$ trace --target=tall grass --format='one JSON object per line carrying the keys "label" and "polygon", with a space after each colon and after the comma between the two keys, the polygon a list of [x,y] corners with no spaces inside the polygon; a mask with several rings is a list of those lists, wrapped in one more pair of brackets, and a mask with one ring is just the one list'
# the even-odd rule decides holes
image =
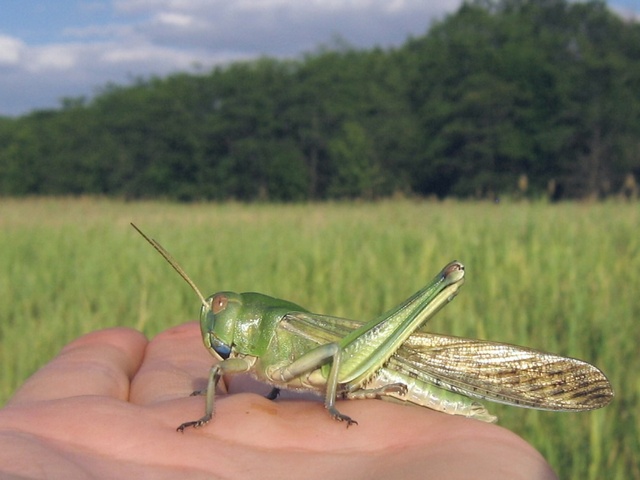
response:
{"label": "tall grass", "polygon": [[605,409],[583,414],[547,413],[488,404],[502,425],[517,432],[538,448],[564,479],[638,479],[640,363],[637,346],[640,342],[640,210],[636,204],[522,204],[390,202],[371,204],[338,204],[274,205],[135,203],[88,199],[0,200],[0,300],[2,307],[0,327],[0,401],[4,402],[24,379],[52,357],[67,342],[88,331],[116,325],[134,326],[151,336],[165,328],[197,317],[198,301],[181,278],[128,226],[131,220],[165,245],[206,294],[219,290],[258,291],[295,302],[317,312],[367,320],[404,299],[428,281],[446,262],[457,258],[467,267],[467,281],[459,297],[435,318],[430,328],[434,331],[520,344],[585,359],[597,365],[609,376],[617,393],[613,403]]}

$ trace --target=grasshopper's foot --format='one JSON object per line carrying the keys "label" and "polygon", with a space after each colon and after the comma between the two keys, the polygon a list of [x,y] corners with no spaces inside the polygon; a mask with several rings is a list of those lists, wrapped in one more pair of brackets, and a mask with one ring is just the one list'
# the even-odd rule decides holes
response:
{"label": "grasshopper's foot", "polygon": [[203,390],[196,390],[191,393],[190,396],[195,396],[206,395],[207,390],[205,389]]}
{"label": "grasshopper's foot", "polygon": [[265,394],[265,398],[269,400],[274,400],[279,396],[280,392],[280,388],[274,387],[266,396]]}
{"label": "grasshopper's foot", "polygon": [[180,425],[176,430],[182,433],[183,433],[185,428],[191,427],[198,428],[204,425],[210,421],[212,417],[211,415],[205,415],[205,416],[196,421],[194,421],[186,422]]}
{"label": "grasshopper's foot", "polygon": [[328,408],[330,416],[334,419],[341,422],[346,422],[347,429],[350,425],[354,424],[356,425],[359,423],[350,417],[346,415],[342,414],[334,407],[332,407]]}
{"label": "grasshopper's foot", "polygon": [[404,396],[408,392],[408,388],[406,384],[400,383],[395,383],[388,385],[379,389],[380,390],[379,395],[386,395],[394,393]]}

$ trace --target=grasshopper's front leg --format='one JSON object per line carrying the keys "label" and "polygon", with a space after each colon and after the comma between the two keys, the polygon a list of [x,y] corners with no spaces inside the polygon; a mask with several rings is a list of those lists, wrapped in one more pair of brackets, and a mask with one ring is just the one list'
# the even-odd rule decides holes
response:
{"label": "grasshopper's front leg", "polygon": [[[210,370],[206,392],[205,415],[196,421],[191,421],[183,423],[176,429],[182,433],[186,427],[192,427],[197,428],[209,422],[213,415],[214,409],[215,391],[218,383],[221,377],[226,374],[234,374],[245,373],[249,371],[254,363],[246,358],[228,358],[212,366]],[[200,394],[202,392],[194,392],[192,395]]]}
{"label": "grasshopper's front leg", "polygon": [[268,376],[277,383],[285,383],[317,369],[331,360],[331,368],[326,383],[325,406],[332,418],[341,421],[347,422],[347,427],[358,423],[348,416],[340,413],[335,406],[338,385],[340,364],[341,364],[342,350],[337,343],[328,343],[317,347],[306,353],[290,364],[286,366],[277,368],[269,371]]}

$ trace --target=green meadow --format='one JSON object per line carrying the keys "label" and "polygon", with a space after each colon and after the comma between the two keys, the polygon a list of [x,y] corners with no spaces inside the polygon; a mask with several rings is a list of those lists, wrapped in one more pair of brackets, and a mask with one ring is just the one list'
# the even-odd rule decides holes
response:
{"label": "green meadow", "polygon": [[0,199],[0,401],[4,403],[24,380],[70,341],[86,332],[118,325],[140,328],[150,338],[167,327],[198,318],[199,302],[187,285],[129,225],[132,221],[167,248],[206,294],[220,290],[257,291],[296,302],[316,312],[367,320],[401,301],[425,284],[451,259],[465,263],[467,278],[459,296],[432,321],[429,330],[524,345],[587,360],[605,371],[617,394],[610,406],[588,414],[542,412],[485,403],[500,418],[499,423],[527,439],[547,458],[562,479],[640,479],[640,413],[640,209],[636,203],[591,203],[581,204],[432,202],[401,200],[376,203],[330,203],[289,205],[134,202],[82,199]]}

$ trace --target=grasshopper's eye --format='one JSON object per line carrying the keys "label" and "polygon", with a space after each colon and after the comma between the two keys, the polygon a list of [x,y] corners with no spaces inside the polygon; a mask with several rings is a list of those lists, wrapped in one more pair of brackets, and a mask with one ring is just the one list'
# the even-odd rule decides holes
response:
{"label": "grasshopper's eye", "polygon": [[221,294],[219,294],[214,296],[214,297],[211,301],[211,310],[213,314],[217,314],[223,311],[226,307],[228,303],[228,296]]}

